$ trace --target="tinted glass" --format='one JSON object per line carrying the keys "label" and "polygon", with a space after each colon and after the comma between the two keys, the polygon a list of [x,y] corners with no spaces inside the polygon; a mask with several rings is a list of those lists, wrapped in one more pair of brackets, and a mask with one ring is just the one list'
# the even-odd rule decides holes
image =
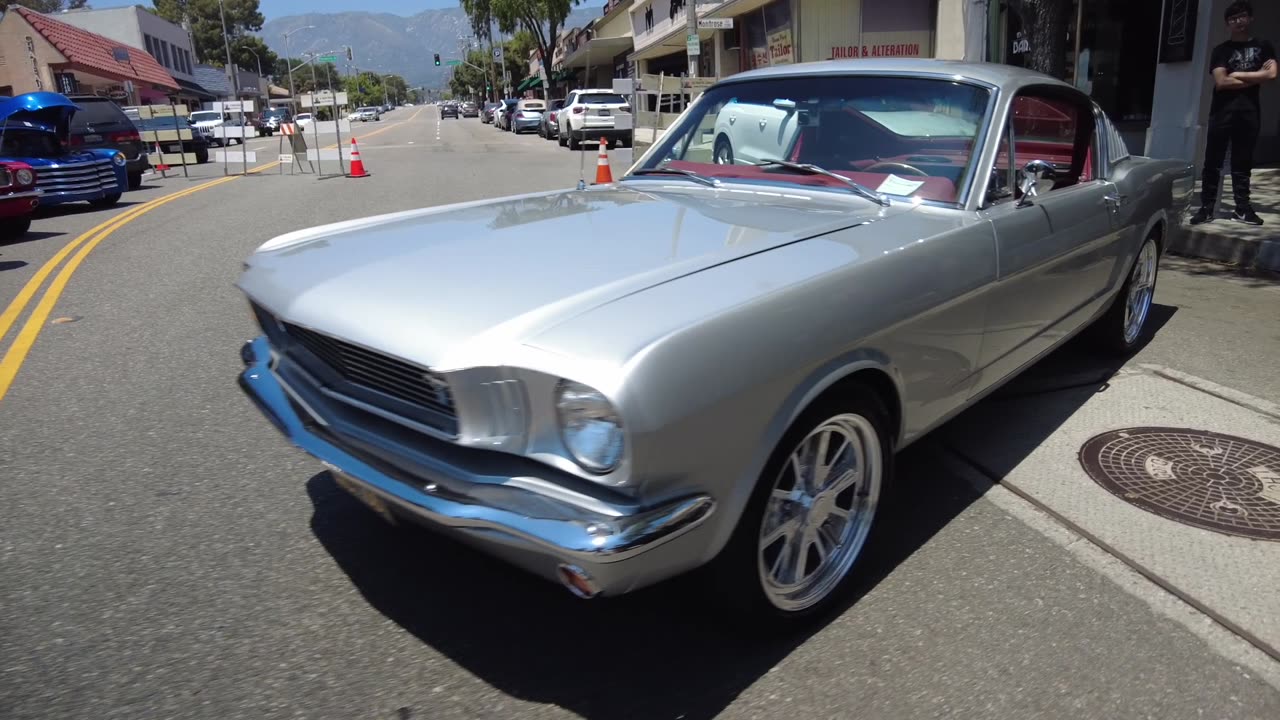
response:
{"label": "tinted glass", "polygon": [[620,94],[593,93],[580,95],[575,102],[583,104],[626,104],[627,100]]}
{"label": "tinted glass", "polygon": [[72,119],[71,127],[73,131],[82,130],[89,124],[96,126],[112,124],[122,124],[128,121],[122,110],[113,102],[107,99],[93,100],[78,98],[73,100],[80,109],[75,114]]}

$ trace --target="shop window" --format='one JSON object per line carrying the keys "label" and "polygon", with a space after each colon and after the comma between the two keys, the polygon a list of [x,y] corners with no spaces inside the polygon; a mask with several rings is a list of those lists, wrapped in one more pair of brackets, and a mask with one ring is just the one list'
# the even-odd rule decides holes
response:
{"label": "shop window", "polygon": [[161,46],[163,59],[161,61],[166,68],[172,67],[170,57],[170,45],[165,41],[161,40],[160,42]]}
{"label": "shop window", "polygon": [[741,25],[739,37],[741,41],[742,70],[795,63],[794,35],[791,22],[792,14],[791,0],[775,0],[755,10],[744,14],[736,19]]}

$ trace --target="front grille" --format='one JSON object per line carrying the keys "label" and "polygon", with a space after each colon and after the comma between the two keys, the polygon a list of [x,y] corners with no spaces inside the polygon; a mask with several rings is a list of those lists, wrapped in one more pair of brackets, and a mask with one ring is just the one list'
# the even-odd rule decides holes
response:
{"label": "front grille", "polygon": [[438,374],[408,363],[290,323],[281,323],[287,335],[348,382],[379,392],[452,419],[457,418],[454,401],[447,381]]}
{"label": "front grille", "polygon": [[109,192],[119,190],[113,163],[108,158],[84,162],[66,163],[55,166],[41,167],[37,169],[37,187],[49,195],[72,193],[76,194],[85,192],[102,190]]}

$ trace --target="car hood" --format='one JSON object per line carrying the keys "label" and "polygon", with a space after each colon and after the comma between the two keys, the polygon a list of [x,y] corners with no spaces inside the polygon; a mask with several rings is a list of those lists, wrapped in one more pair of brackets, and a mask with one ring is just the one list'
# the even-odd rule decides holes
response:
{"label": "car hood", "polygon": [[256,302],[285,319],[445,371],[473,363],[477,349],[515,344],[604,303],[713,266],[838,229],[879,221],[913,209],[905,202],[885,208],[848,196],[741,189],[716,191],[672,185],[655,192],[616,186],[535,194],[372,217],[290,233],[265,243],[247,262],[238,286]]}
{"label": "car hood", "polygon": [[77,105],[64,95],[50,92],[36,92],[0,99],[0,121],[6,125],[6,129],[17,128],[28,128],[55,133],[65,141],[69,134],[71,117],[80,109]]}

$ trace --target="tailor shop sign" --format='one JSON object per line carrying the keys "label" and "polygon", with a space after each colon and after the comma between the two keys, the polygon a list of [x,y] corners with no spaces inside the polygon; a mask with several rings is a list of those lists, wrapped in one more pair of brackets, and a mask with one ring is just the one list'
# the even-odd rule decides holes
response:
{"label": "tailor shop sign", "polygon": [[931,57],[933,53],[933,32],[891,32],[889,33],[863,33],[862,44],[836,45],[829,48],[827,59],[886,58],[904,57],[908,58]]}

